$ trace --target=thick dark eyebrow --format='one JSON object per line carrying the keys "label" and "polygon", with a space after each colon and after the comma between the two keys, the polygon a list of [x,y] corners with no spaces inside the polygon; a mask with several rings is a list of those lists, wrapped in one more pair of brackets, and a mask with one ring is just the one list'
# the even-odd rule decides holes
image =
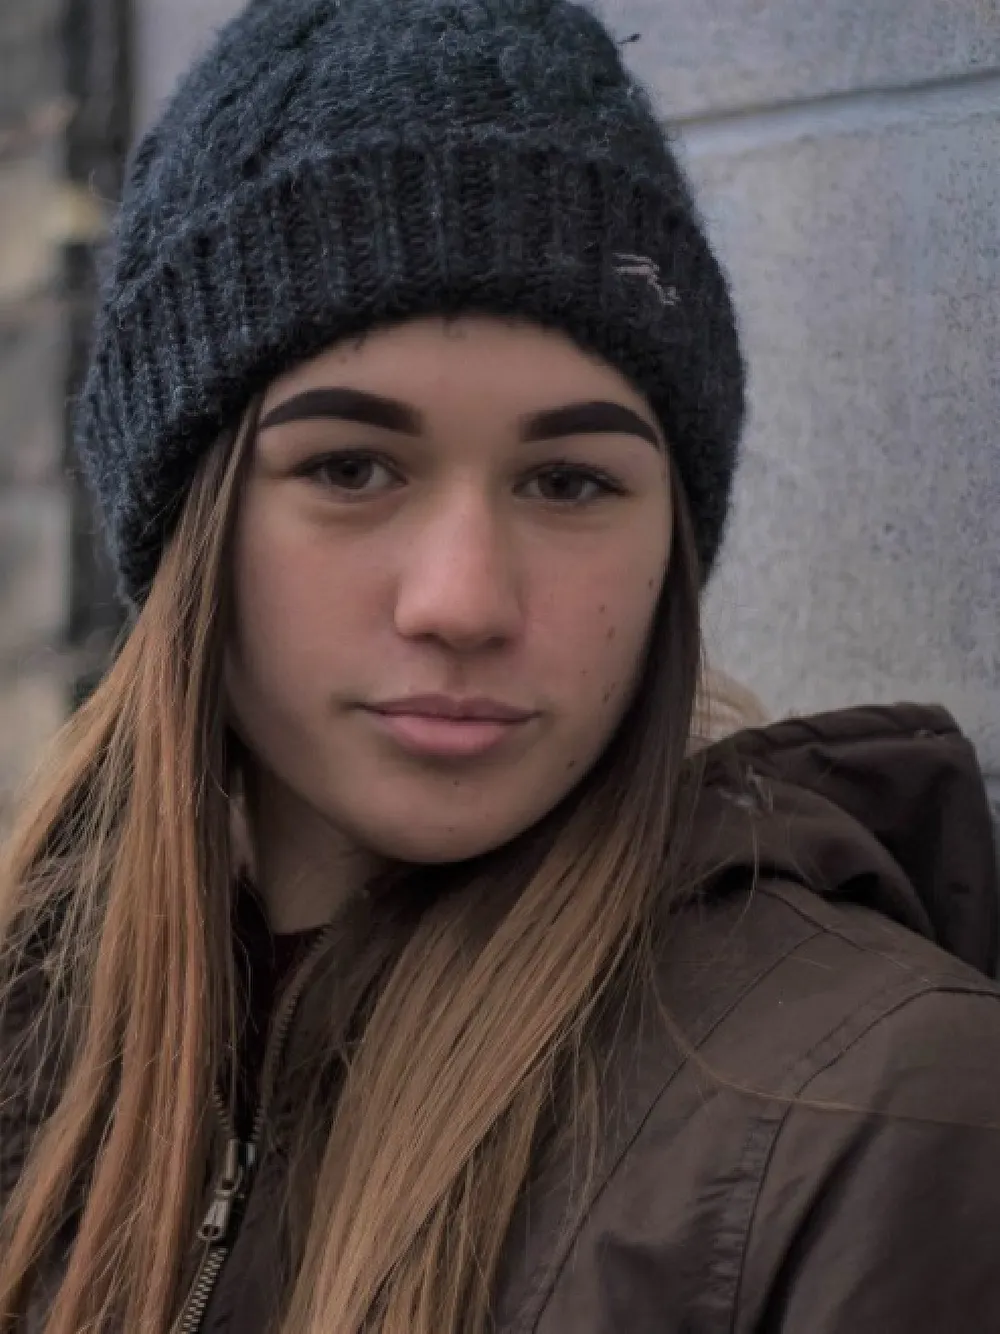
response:
{"label": "thick dark eyebrow", "polygon": [[522,420],[522,437],[527,444],[587,434],[630,434],[638,436],[658,449],[662,449],[662,441],[653,426],[636,412],[620,403],[609,401],[595,401],[567,405],[533,414]]}
{"label": "thick dark eyebrow", "polygon": [[[365,391],[347,387],[329,387],[310,390],[292,396],[267,413],[258,426],[259,431],[294,421],[333,418],[376,427],[411,436],[419,436],[425,426],[420,412],[404,403]],[[532,414],[521,420],[521,437],[525,443],[537,443],[580,435],[609,434],[633,434],[660,450],[662,442],[655,429],[638,413],[618,402],[599,400],[566,405]]]}
{"label": "thick dark eyebrow", "polygon": [[364,391],[345,387],[329,387],[306,391],[288,398],[266,414],[259,424],[258,431],[295,421],[331,418],[368,425],[412,436],[419,436],[423,429],[423,419],[416,410],[400,402]]}

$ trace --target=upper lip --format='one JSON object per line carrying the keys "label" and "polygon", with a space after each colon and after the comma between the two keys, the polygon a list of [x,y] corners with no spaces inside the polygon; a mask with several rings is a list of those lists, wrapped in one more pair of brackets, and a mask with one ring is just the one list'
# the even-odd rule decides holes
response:
{"label": "upper lip", "polygon": [[445,719],[506,722],[517,722],[527,720],[533,712],[485,697],[463,698],[437,694],[409,696],[368,705],[370,710],[389,715],[418,715]]}

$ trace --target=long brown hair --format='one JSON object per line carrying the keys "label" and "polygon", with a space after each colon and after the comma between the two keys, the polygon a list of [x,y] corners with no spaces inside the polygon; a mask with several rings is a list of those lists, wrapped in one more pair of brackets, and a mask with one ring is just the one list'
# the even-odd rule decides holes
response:
{"label": "long brown hair", "polygon": [[[44,1328],[48,1334],[121,1327],[165,1334],[184,1295],[185,1274],[203,1197],[213,1131],[212,1085],[233,1035],[236,983],[232,940],[231,749],[224,718],[222,666],[227,630],[229,548],[254,421],[250,412],[241,435],[219,443],[198,469],[145,607],[103,683],[64,730],[8,841],[0,883],[0,1015],[42,966],[46,982],[25,1036],[59,1077],[0,1228],[0,1329],[13,1329],[61,1226],[73,1215],[73,1243]],[[598,1136],[595,1016],[649,976],[651,937],[666,897],[684,892],[677,869],[685,758],[700,663],[699,576],[690,523],[676,476],[673,551],[635,698],[607,752],[555,814],[499,853],[448,873],[449,892],[429,896],[383,967],[350,1050],[334,1110],[313,1097],[297,1128],[298,1145],[320,1145],[311,1171],[297,1174],[284,1334],[483,1334],[505,1239],[546,1124],[569,1126],[586,1159]],[[0,1098],[40,1096],[9,1053],[0,1050]]]}

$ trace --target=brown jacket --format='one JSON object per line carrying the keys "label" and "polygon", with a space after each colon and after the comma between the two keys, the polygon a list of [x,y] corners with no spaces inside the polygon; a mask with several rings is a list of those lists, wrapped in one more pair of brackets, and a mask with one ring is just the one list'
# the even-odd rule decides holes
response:
{"label": "brown jacket", "polygon": [[[1000,1331],[1000,993],[987,977],[996,964],[998,884],[985,795],[971,748],[942,711],[905,707],[853,711],[750,731],[711,751],[694,841],[713,871],[707,893],[677,916],[661,956],[661,990],[684,1044],[670,1041],[648,1006],[625,1015],[608,1061],[606,1130],[598,1170],[582,1219],[567,1232],[564,1162],[542,1161],[513,1228],[496,1301],[497,1334],[950,1334],[952,1330]],[[265,1174],[250,1195],[240,1230],[204,1317],[204,1331],[263,1334],[274,1299],[275,1213]],[[0,1182],[10,1186],[23,1148],[25,1108],[6,1108],[0,1126]]]}

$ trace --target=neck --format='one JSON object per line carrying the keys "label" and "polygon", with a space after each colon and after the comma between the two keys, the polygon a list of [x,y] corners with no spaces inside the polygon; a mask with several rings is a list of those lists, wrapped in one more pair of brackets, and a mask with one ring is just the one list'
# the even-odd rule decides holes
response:
{"label": "neck", "polygon": [[246,802],[248,822],[252,833],[248,840],[252,878],[263,903],[273,932],[283,934],[312,929],[334,920],[349,901],[364,891],[377,868],[375,857],[353,844],[324,817],[270,774],[259,771],[247,785]]}

